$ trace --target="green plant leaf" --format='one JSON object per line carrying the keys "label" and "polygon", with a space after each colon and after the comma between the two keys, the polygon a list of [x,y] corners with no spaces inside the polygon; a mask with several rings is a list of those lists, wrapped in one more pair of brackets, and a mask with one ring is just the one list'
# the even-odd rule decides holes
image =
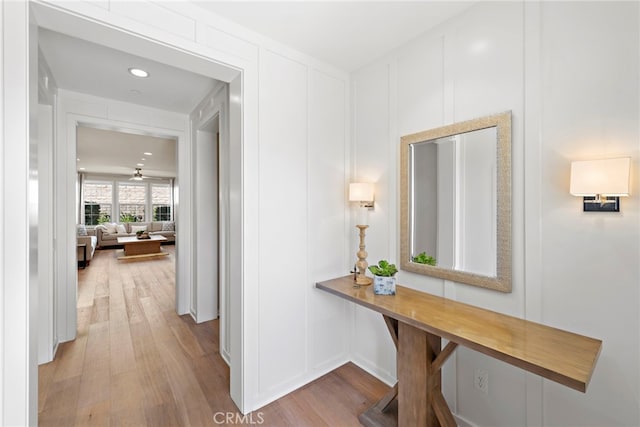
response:
{"label": "green plant leaf", "polygon": [[435,266],[436,264],[436,259],[431,256],[427,256],[426,252],[422,252],[416,256],[412,258],[412,261],[416,263],[425,264]]}
{"label": "green plant leaf", "polygon": [[394,264],[390,264],[385,260],[381,260],[377,265],[373,265],[369,267],[369,271],[373,274],[377,276],[386,277],[390,277],[394,276],[397,272],[397,268]]}

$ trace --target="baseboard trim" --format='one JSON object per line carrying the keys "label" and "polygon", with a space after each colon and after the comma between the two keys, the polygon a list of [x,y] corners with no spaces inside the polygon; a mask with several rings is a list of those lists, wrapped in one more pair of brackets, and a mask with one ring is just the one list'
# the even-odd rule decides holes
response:
{"label": "baseboard trim", "polygon": [[281,388],[268,397],[258,398],[256,404],[246,412],[252,412],[258,410],[263,407],[310,383],[327,374],[350,361],[346,358],[336,359],[331,365],[327,364],[324,369],[315,371],[299,377]]}
{"label": "baseboard trim", "polygon": [[376,366],[370,363],[365,359],[351,358],[353,359],[349,360],[357,366],[386,384],[391,387],[394,386],[397,381],[397,379],[388,372],[379,370]]}

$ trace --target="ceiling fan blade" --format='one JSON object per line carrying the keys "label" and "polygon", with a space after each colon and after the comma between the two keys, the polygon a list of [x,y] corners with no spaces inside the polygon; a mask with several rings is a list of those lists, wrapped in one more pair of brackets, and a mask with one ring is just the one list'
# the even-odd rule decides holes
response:
{"label": "ceiling fan blade", "polygon": [[129,180],[135,181],[152,180],[162,180],[165,178],[159,177],[154,177],[143,175],[141,171],[141,168],[135,168],[135,171],[133,175]]}

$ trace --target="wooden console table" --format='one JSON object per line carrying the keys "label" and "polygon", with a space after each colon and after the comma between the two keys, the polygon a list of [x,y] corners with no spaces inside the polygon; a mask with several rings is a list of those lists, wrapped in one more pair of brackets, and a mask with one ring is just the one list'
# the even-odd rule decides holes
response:
{"label": "wooden console table", "polygon": [[[602,346],[602,341],[440,297],[397,285],[396,296],[375,295],[371,286],[355,288],[352,275],[315,284],[317,288],[371,309],[382,314],[397,349],[398,383],[376,404],[359,417],[364,425],[393,425],[397,422],[398,426],[456,426],[456,422],[441,392],[441,367],[459,344],[582,392],[586,391]],[[397,396],[397,420],[390,408]],[[441,350],[441,337],[450,341]]]}

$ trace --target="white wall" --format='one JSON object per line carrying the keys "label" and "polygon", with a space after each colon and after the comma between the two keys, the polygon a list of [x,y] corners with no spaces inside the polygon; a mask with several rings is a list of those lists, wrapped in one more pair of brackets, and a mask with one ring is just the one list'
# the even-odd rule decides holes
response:
{"label": "white wall", "polygon": [[54,300],[55,296],[53,258],[53,213],[53,159],[54,117],[53,106],[40,104],[38,119],[39,151],[38,155],[39,161],[38,168],[39,188],[38,224],[41,231],[38,235],[39,242],[38,273],[39,290],[38,297],[38,364],[52,362],[57,344],[57,332],[55,328]]}
{"label": "white wall", "polygon": [[[587,395],[576,395],[553,383],[545,383],[543,388],[544,424],[549,425],[640,425],[640,270],[640,209],[639,162],[640,146],[639,65],[640,5],[636,2],[626,3],[545,4],[542,8],[541,67],[541,168],[539,175],[542,192],[540,217],[541,267],[540,291],[542,295],[541,314],[543,322],[603,339],[603,349]],[[570,161],[575,160],[621,156],[632,156],[632,197],[621,199],[621,214],[593,215],[581,212],[580,199],[567,195]]]}
{"label": "white wall", "polygon": [[[196,264],[194,270],[194,283],[191,308],[191,313],[197,323],[211,320],[218,317],[218,258],[219,254],[218,247],[219,234],[218,225],[218,150],[217,133],[198,130],[194,142],[194,168],[196,175],[194,179],[194,184],[195,221],[201,231],[195,235],[195,252],[192,258]],[[208,232],[204,232],[206,226]]]}
{"label": "white wall", "polygon": [[[604,347],[586,395],[460,347],[445,367],[443,385],[447,401],[460,420],[479,426],[545,425],[620,426],[639,425],[640,361],[639,237],[640,219],[638,191],[639,117],[639,11],[637,2],[497,3],[481,3],[352,75],[353,105],[352,117],[356,174],[376,181],[376,208],[366,242],[370,261],[398,258],[398,151],[400,135],[507,110],[513,111],[513,293],[505,294],[402,272],[399,283],[468,303],[602,339]],[[632,198],[622,200],[621,214],[588,214],[581,212],[581,200],[568,194],[570,160],[631,155],[634,181]],[[395,372],[392,343],[380,318],[356,307],[352,356],[357,363],[390,382],[394,380]],[[489,394],[473,389],[473,373],[478,367],[489,371]]]}
{"label": "white wall", "polygon": [[57,86],[46,61],[40,52],[38,56],[39,111],[38,116],[38,192],[39,196],[38,213],[38,279],[39,285],[38,300],[38,363],[42,364],[53,360],[58,342],[54,304],[56,297],[56,290],[54,278],[54,215],[53,180],[54,173],[53,164],[56,112]]}
{"label": "white wall", "polygon": [[54,205],[53,192],[53,161],[55,130],[55,109],[57,93],[57,87],[54,79],[43,55],[39,51],[38,60],[38,186],[38,281],[39,286],[38,295],[38,365],[53,360],[58,341],[57,334],[55,327],[56,321],[54,309],[54,301],[56,297],[54,278],[54,218],[52,214]]}
{"label": "white wall", "polygon": [[32,290],[29,280],[29,256],[28,252],[29,234],[28,186],[29,172],[29,76],[28,21],[29,12],[26,3],[3,3],[0,11],[2,56],[0,55],[0,79],[2,86],[0,93],[4,101],[0,107],[0,126],[2,147],[0,180],[3,190],[0,194],[0,223],[1,227],[0,252],[1,326],[0,343],[2,351],[0,357],[2,386],[0,400],[0,422],[5,425],[25,425],[33,421],[33,408],[28,405],[37,395],[37,380],[31,375],[34,364],[31,360],[30,350],[30,330],[33,325],[33,318],[29,309]]}
{"label": "white wall", "polygon": [[259,401],[266,403],[274,396],[280,396],[345,362],[347,357],[346,336],[344,332],[345,304],[314,289],[314,282],[349,273],[344,251],[346,166],[346,116],[347,80],[327,73],[316,67],[280,52],[262,50],[260,56],[260,257],[254,264],[260,273],[259,301]]}
{"label": "white wall", "polygon": [[[219,256],[228,243],[222,240],[228,236],[219,225],[219,208],[226,211],[221,215],[222,219],[228,217],[228,188],[220,185],[228,183],[229,163],[227,152],[228,138],[226,131],[228,118],[226,110],[228,93],[226,85],[215,89],[203,99],[190,115],[191,129],[193,143],[194,215],[192,220],[202,231],[196,234],[192,261],[194,276],[190,310],[193,318],[199,323],[218,318],[218,290],[226,280],[220,273],[226,274],[226,270],[219,270]],[[220,321],[220,347],[222,356],[228,355],[228,346],[226,330],[228,318]],[[229,287],[221,290],[221,294],[225,295]],[[220,143],[218,143],[218,132],[220,132]],[[219,181],[219,174],[225,174]],[[220,121],[224,122],[224,126],[220,126]]]}

